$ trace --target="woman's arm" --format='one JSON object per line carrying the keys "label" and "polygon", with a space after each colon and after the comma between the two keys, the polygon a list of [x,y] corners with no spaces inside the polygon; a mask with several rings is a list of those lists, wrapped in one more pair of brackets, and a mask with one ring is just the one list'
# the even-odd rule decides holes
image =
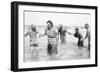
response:
{"label": "woman's arm", "polygon": [[39,37],[42,37],[46,35],[47,34],[40,34]]}
{"label": "woman's arm", "polygon": [[46,35],[46,29],[44,34],[40,34],[39,37],[42,37]]}

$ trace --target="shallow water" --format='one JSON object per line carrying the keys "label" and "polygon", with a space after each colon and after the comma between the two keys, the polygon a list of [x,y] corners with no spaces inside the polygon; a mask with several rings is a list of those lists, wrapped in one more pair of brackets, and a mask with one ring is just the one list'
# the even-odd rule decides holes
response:
{"label": "shallow water", "polygon": [[[24,52],[25,50],[24,55],[24,60],[25,62],[38,61],[43,61],[58,60],[71,60],[75,59],[73,60],[84,59],[88,59],[89,52],[88,52],[87,48],[87,44],[88,44],[86,39],[84,42],[84,46],[86,46],[80,49],[79,48],[77,45],[77,41],[78,39],[73,36],[66,33],[66,42],[68,43],[61,45],[59,40],[58,47],[58,54],[51,57],[47,55],[47,36],[46,36],[39,38],[38,39],[39,47],[38,56],[35,57],[39,57],[37,58],[39,59],[33,58],[32,59],[31,52],[29,44],[29,39],[30,41],[29,36],[25,37],[25,41],[24,46],[25,44]],[[80,31],[82,34],[84,38],[85,35],[85,30],[80,29],[82,30]],[[44,29],[41,28],[40,33],[44,33]],[[70,32],[74,33],[74,30],[69,30]],[[25,34],[27,31],[27,26],[25,29]]]}

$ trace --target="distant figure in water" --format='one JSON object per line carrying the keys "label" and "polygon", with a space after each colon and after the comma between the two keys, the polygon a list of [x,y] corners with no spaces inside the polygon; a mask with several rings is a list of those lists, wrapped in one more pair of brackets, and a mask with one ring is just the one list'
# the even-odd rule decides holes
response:
{"label": "distant figure in water", "polygon": [[26,32],[25,36],[29,35],[30,39],[30,44],[31,52],[31,56],[33,60],[38,60],[38,47],[37,34],[38,33],[36,29],[36,27],[33,23],[29,28],[27,34]]}
{"label": "distant figure in water", "polygon": [[79,48],[83,47],[84,46],[83,37],[81,33],[79,32],[79,28],[76,27],[75,29],[75,33],[73,34],[67,31],[68,34],[74,35],[74,37],[78,38],[78,43],[77,44]]}
{"label": "distant figure in water", "polygon": [[[47,23],[47,30],[46,28],[45,33],[40,35],[39,37],[41,37],[47,35],[48,39],[47,52],[49,56],[54,57],[57,53],[58,39],[58,33],[57,29],[53,27],[53,22],[50,20],[48,20]],[[51,59],[52,59],[52,58],[51,57]]]}
{"label": "distant figure in water", "polygon": [[[86,34],[85,38],[83,39],[83,42],[85,39],[88,39],[88,50],[90,55],[90,29],[89,29],[89,24],[88,23],[85,24]],[[89,56],[91,56],[89,55]]]}
{"label": "distant figure in water", "polygon": [[66,28],[65,30],[62,24],[60,24],[58,29],[58,33],[60,37],[60,40],[61,44],[65,44],[66,42]]}

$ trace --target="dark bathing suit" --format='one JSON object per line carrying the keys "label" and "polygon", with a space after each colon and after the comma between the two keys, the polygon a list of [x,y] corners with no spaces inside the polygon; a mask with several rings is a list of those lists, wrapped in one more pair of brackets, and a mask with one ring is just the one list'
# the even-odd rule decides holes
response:
{"label": "dark bathing suit", "polygon": [[58,31],[59,34],[60,32],[60,36],[61,42],[64,42],[65,44],[66,40],[66,30],[63,30],[61,27]]}
{"label": "dark bathing suit", "polygon": [[83,38],[81,34],[79,33],[74,33],[74,37],[78,38],[78,45],[79,47],[83,47],[84,46],[83,42],[84,43],[81,39]]}

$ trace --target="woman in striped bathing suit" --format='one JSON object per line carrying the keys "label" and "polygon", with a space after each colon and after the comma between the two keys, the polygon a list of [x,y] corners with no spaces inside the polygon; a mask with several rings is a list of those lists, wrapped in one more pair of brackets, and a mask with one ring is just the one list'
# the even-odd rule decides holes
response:
{"label": "woman in striped bathing suit", "polygon": [[48,55],[53,55],[57,54],[57,50],[58,42],[58,34],[57,29],[53,27],[53,25],[52,21],[48,20],[50,21],[47,21],[47,29],[45,30],[45,34],[39,36],[41,37],[47,35],[48,39],[47,51]]}

